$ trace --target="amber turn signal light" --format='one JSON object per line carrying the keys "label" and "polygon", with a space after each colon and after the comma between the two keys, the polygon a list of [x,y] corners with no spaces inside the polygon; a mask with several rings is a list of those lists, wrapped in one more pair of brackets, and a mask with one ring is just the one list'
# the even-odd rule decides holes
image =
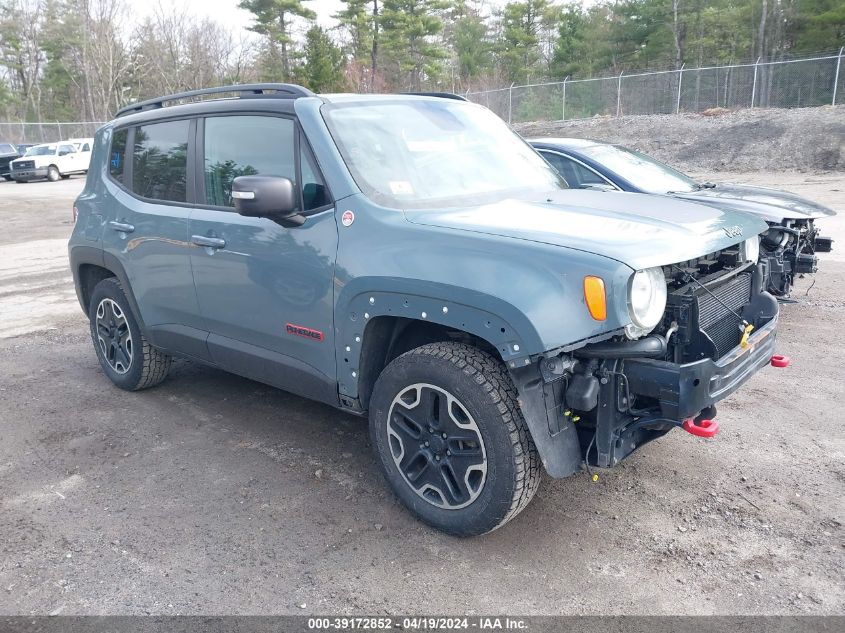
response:
{"label": "amber turn signal light", "polygon": [[604,282],[602,278],[594,276],[586,276],[583,283],[585,300],[589,311],[592,318],[598,321],[604,321],[607,317],[606,295]]}

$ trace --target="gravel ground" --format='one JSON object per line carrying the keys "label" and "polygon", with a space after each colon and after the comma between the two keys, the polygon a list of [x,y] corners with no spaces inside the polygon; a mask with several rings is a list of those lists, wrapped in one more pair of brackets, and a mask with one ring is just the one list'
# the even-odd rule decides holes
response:
{"label": "gravel ground", "polygon": [[799,170],[814,173],[821,171],[845,171],[845,105],[785,110],[748,109],[735,111],[717,110],[710,116],[699,114],[606,117],[564,122],[543,122],[514,125],[525,138],[544,137],[571,137],[597,139],[622,144],[645,152],[686,171],[711,170],[733,172],[751,171],[772,172]]}
{"label": "gravel ground", "polygon": [[[169,379],[158,388],[130,394],[113,387],[100,371],[67,272],[65,249],[72,201],[83,180],[56,183],[0,184],[0,478],[0,614],[246,614],[400,612],[574,614],[845,614],[845,534],[843,528],[845,354],[840,343],[845,301],[845,215],[825,223],[829,233],[840,239],[838,250],[823,257],[821,274],[797,284],[798,304],[784,306],[779,348],[794,359],[789,370],[765,369],[720,407],[721,434],[711,441],[676,432],[648,446],[592,484],[585,475],[559,481],[546,479],[532,505],[512,522],[487,537],[459,541],[422,526],[400,507],[377,472],[362,420],[251,381],[186,361],[177,363]],[[845,210],[841,176],[721,174],[718,178],[779,184]]]}

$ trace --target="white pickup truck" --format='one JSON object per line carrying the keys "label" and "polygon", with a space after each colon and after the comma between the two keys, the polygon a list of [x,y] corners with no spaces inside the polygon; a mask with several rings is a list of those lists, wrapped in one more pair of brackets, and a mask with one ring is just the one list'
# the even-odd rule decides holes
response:
{"label": "white pickup truck", "polygon": [[61,178],[68,178],[73,174],[81,174],[87,172],[90,153],[86,154],[77,150],[74,144],[70,142],[61,142],[36,145],[28,149],[23,157],[13,160],[10,164],[10,176],[19,183],[38,179],[46,179],[50,181],[57,181]]}

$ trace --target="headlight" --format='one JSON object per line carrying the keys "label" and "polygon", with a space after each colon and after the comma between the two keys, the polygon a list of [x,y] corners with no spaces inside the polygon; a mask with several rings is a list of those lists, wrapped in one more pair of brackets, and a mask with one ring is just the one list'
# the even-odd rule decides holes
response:
{"label": "headlight", "polygon": [[759,236],[755,236],[746,240],[743,244],[741,249],[741,253],[743,256],[743,261],[750,261],[757,263],[759,259],[760,246],[759,243]]}
{"label": "headlight", "polygon": [[662,268],[658,267],[636,272],[631,279],[628,302],[630,315],[634,326],[627,330],[629,337],[634,338],[647,334],[657,326],[663,317],[667,300],[667,287]]}

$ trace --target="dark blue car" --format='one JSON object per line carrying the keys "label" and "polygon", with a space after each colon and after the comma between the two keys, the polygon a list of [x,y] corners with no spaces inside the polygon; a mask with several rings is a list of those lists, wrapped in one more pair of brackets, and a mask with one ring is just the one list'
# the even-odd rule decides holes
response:
{"label": "dark blue car", "polygon": [[617,145],[591,140],[568,138],[529,139],[538,152],[575,188],[668,195],[703,204],[750,213],[763,218],[771,228],[761,236],[761,261],[767,267],[768,291],[779,297],[788,297],[796,274],[816,273],[818,260],[815,253],[831,251],[832,239],[820,236],[815,219],[836,215],[833,210],[788,192],[746,185],[702,183],[642,153]]}
{"label": "dark blue car", "polygon": [[769,230],[760,238],[760,262],[765,266],[768,291],[778,297],[787,298],[797,275],[816,272],[819,263],[815,253],[830,251],[833,240],[819,235],[815,219],[836,215],[835,211],[789,192],[745,185],[701,183],[655,159],[628,148],[599,141],[573,138],[529,139],[531,144],[566,180],[572,188],[668,195],[703,204],[754,214],[769,223]]}

